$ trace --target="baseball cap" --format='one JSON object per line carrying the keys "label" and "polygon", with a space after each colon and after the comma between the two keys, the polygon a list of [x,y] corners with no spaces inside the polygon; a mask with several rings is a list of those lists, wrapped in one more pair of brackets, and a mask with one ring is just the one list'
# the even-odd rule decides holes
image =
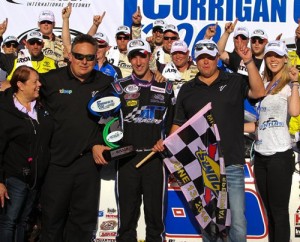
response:
{"label": "baseball cap", "polygon": [[174,41],[172,44],[170,52],[171,54],[175,52],[182,52],[186,53],[188,51],[188,47],[186,43],[184,42],[186,41],[180,40],[176,40],[178,41]]}
{"label": "baseball cap", "polygon": [[195,50],[194,55],[195,59],[199,58],[197,57],[203,54],[207,54],[214,57],[219,53],[217,45],[213,40],[208,39],[204,39],[197,42],[194,47]]}
{"label": "baseball cap", "polygon": [[127,55],[128,57],[134,53],[134,52],[138,51],[144,54],[152,53],[151,52],[150,46],[148,42],[142,39],[133,39],[135,40],[130,40],[127,44]]}
{"label": "baseball cap", "polygon": [[128,26],[123,25],[121,26],[120,26],[117,28],[116,35],[120,34],[129,35],[131,34],[131,30],[130,29]]}
{"label": "baseball cap", "polygon": [[164,33],[169,31],[173,32],[177,34],[179,33],[177,27],[175,25],[171,24],[167,24],[166,26],[165,24]]}
{"label": "baseball cap", "polygon": [[3,42],[3,46],[4,45],[9,42],[14,42],[18,44],[19,44],[18,41],[17,37],[13,36],[9,36],[5,38]]}
{"label": "baseball cap", "polygon": [[105,45],[103,44],[109,45],[109,40],[107,36],[103,33],[102,32],[98,32],[92,37],[94,38],[98,41],[97,42],[103,45]]}
{"label": "baseball cap", "polygon": [[41,42],[43,42],[43,38],[41,33],[38,31],[33,30],[31,31],[27,34],[26,41],[33,40],[31,39],[36,39],[40,41]]}
{"label": "baseball cap", "polygon": [[159,28],[163,30],[164,30],[165,26],[167,25],[165,20],[161,19],[156,19],[158,20],[155,20],[153,24],[153,28],[152,30],[158,29]]}
{"label": "baseball cap", "polygon": [[268,42],[266,46],[265,47],[264,55],[265,55],[269,52],[274,52],[279,55],[282,56],[288,56],[288,51],[286,46],[284,42],[279,40],[276,40]]}
{"label": "baseball cap", "polygon": [[268,39],[268,37],[265,31],[261,29],[256,29],[252,32],[251,37],[251,38],[256,37],[258,37],[262,39]]}
{"label": "baseball cap", "polygon": [[248,38],[249,38],[249,32],[247,28],[245,27],[237,27],[234,32],[234,37],[239,36],[237,35],[242,35]]}
{"label": "baseball cap", "polygon": [[44,21],[48,21],[55,22],[55,20],[54,13],[52,11],[48,10],[45,10],[41,12],[39,16],[39,20],[38,22]]}

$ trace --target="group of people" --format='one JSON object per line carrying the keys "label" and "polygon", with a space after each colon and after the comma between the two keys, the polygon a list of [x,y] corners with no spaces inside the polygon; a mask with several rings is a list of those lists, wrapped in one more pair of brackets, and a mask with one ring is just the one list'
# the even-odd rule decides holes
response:
{"label": "group of people", "polygon": [[[25,241],[27,224],[33,207],[38,198],[42,211],[42,232],[40,238],[42,242],[91,241],[96,229],[100,186],[100,169],[109,163],[103,153],[111,149],[102,141],[103,128],[87,108],[89,101],[97,94],[104,96],[114,91],[120,99],[122,112],[123,142],[134,145],[137,154],[117,160],[116,195],[119,220],[116,241],[123,242],[137,241],[137,224],[140,212],[140,206],[143,199],[146,228],[146,241],[164,241],[164,222],[167,182],[167,176],[160,153],[164,151],[163,139],[174,132],[203,107],[208,103],[212,102],[212,113],[218,127],[225,163],[231,213],[231,222],[226,239],[219,232],[208,234],[201,228],[203,241],[219,241],[246,242],[247,232],[245,213],[244,150],[244,132],[256,133],[254,169],[257,186],[267,212],[269,237],[269,242],[289,242],[290,230],[288,208],[295,160],[287,120],[300,114],[299,83],[299,71],[295,62],[291,65],[288,51],[284,42],[279,40],[269,41],[265,30],[255,29],[251,35],[246,27],[237,27],[237,21],[226,23],[224,33],[216,44],[212,39],[216,32],[216,25],[211,25],[207,30],[204,37],[193,46],[195,56],[191,56],[186,42],[180,39],[177,27],[160,18],[153,23],[152,36],[145,39],[141,39],[142,19],[139,7],[132,17],[132,26],[118,26],[115,35],[117,46],[111,47],[107,35],[97,30],[106,14],[94,16],[92,25],[87,34],[80,34],[71,42],[69,23],[72,8],[71,3],[62,10],[63,25],[61,38],[53,34],[55,15],[49,10],[42,11],[38,20],[39,31],[28,32],[25,42],[19,43],[15,36],[7,36],[2,43],[4,53],[0,53],[0,66],[7,81],[2,82],[0,100],[0,201],[1,205],[0,222],[0,242]],[[254,105],[258,116],[256,122],[244,122],[244,102],[246,98]],[[138,169],[135,165],[151,151],[157,153]],[[299,60],[300,24],[295,31],[297,48],[294,57]],[[229,52],[224,49],[233,32],[234,51]],[[6,19],[0,26],[0,42],[8,24]]]}

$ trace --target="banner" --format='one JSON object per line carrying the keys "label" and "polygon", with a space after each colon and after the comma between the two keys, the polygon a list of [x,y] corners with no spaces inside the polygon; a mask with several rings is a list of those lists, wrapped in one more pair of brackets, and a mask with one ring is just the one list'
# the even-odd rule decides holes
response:
{"label": "banner", "polygon": [[165,164],[178,183],[192,211],[201,227],[210,235],[214,235],[221,236],[226,234],[226,226],[230,226],[230,214],[224,160],[220,152],[219,145],[220,139],[217,127],[210,112],[211,108],[211,103],[209,103],[177,130],[164,140],[164,144],[168,152],[167,156],[164,160]]}
{"label": "banner", "polygon": [[[72,13],[70,19],[70,26],[72,37],[79,33],[87,33],[93,22],[93,15],[102,15],[105,10],[106,14],[98,30],[106,33],[109,38],[111,47],[115,45],[115,32],[119,25],[132,25],[132,15],[136,10],[139,5],[141,9],[142,19],[142,37],[150,36],[151,34],[153,23],[156,19],[160,18],[178,27],[180,38],[184,40],[191,50],[195,43],[204,37],[207,26],[218,23],[215,37],[213,38],[216,42],[224,31],[224,27],[226,22],[234,21],[237,17],[239,21],[237,26],[244,26],[248,28],[250,33],[257,28],[261,28],[266,31],[270,40],[274,40],[278,34],[282,34],[282,38],[291,47],[294,43],[294,34],[300,15],[300,0],[279,0],[275,1],[271,0],[252,1],[244,0],[213,1],[161,0],[120,0],[116,1],[92,0],[0,0],[1,12],[0,22],[8,18],[9,23],[8,28],[4,36],[14,35],[20,38],[24,37],[28,31],[39,28],[37,27],[39,13],[43,10],[50,10],[54,12],[55,16],[55,31],[57,35],[61,35],[62,18],[61,14],[62,10],[70,2],[72,5]],[[230,36],[226,49],[231,52],[233,48],[232,37]]]}

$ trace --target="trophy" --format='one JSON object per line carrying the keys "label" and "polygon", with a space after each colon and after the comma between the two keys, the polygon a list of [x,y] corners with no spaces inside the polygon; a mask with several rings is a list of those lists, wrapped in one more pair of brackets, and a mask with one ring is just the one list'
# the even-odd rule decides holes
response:
{"label": "trophy", "polygon": [[125,157],[134,155],[136,153],[135,148],[131,145],[125,145],[123,142],[123,125],[121,121],[121,113],[120,109],[121,107],[121,103],[120,99],[116,93],[113,92],[108,94],[108,96],[104,96],[98,93],[95,94],[93,98],[89,101],[88,108],[91,114],[99,118],[98,122],[100,125],[104,125],[102,136],[106,145],[112,149],[103,152],[104,158],[108,161],[117,160]]}

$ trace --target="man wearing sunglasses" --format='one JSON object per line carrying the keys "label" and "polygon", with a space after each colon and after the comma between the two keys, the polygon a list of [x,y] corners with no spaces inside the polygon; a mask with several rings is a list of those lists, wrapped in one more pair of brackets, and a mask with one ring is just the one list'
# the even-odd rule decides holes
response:
{"label": "man wearing sunglasses", "polygon": [[38,73],[45,73],[51,70],[56,68],[56,62],[52,59],[44,55],[42,51],[43,46],[44,46],[42,34],[40,32],[32,30],[27,35],[25,46],[26,48],[19,51],[18,54],[17,58],[15,59],[13,68],[9,75],[8,74],[7,80],[10,80],[14,71],[17,67],[21,65],[25,65],[33,67]]}
{"label": "man wearing sunglasses", "polygon": [[71,50],[69,57],[70,64],[66,66],[42,75],[40,80],[42,84],[41,95],[54,118],[56,123],[52,140],[50,165],[46,175],[41,197],[42,211],[42,242],[55,242],[72,241],[85,242],[90,241],[96,228],[100,183],[100,168],[107,163],[101,153],[110,148],[101,145],[102,132],[98,123],[89,115],[87,107],[90,100],[94,95],[106,92],[113,82],[113,78],[106,75],[99,71],[94,70],[98,46],[98,42],[90,35],[83,34],[76,37],[72,43]]}
{"label": "man wearing sunglasses", "polygon": [[[2,67],[5,69],[12,70],[14,64],[13,63],[14,60],[17,54],[18,46],[19,46],[18,39],[14,36],[9,36],[5,38],[3,42],[2,47],[4,54],[2,52],[0,55],[0,66],[1,68],[1,63],[5,62],[4,63],[3,65],[7,67]],[[0,68],[0,81],[6,80],[7,74],[8,74],[7,71],[4,70]],[[12,57],[10,59],[9,57],[9,61],[7,60],[6,62],[6,59],[8,58],[4,57],[8,55]]]}
{"label": "man wearing sunglasses", "polygon": [[171,24],[167,24],[164,29],[162,46],[156,49],[153,53],[153,57],[150,64],[151,70],[157,70],[161,69],[160,65],[168,63],[172,61],[170,51],[171,51],[172,43],[177,40],[179,40],[179,33],[176,25]]}
{"label": "man wearing sunglasses", "polygon": [[128,59],[127,54],[127,44],[131,39],[131,31],[130,27],[123,25],[118,27],[116,33],[115,37],[117,45],[109,49],[107,56],[108,62],[119,67],[122,73],[122,77],[126,77],[130,75],[132,71],[132,67]]}
{"label": "man wearing sunglasses", "polygon": [[[231,213],[231,224],[226,241],[235,242],[246,242],[247,231],[246,230],[245,205],[244,156],[244,144],[243,133],[244,115],[243,102],[245,97],[259,98],[264,95],[264,89],[263,82],[254,63],[250,49],[245,45],[238,47],[237,52],[247,66],[249,74],[249,84],[239,75],[225,72],[218,68],[219,52],[216,43],[211,40],[202,40],[196,43],[194,53],[197,66],[199,71],[195,78],[184,84],[180,90],[176,101],[175,114],[171,133],[176,130],[208,103],[211,102],[212,106],[212,115],[217,125],[220,136],[222,152],[224,157],[229,198]],[[218,234],[213,234],[209,235],[202,230],[203,242],[215,242],[222,235]],[[162,142],[158,142],[154,148],[154,151],[163,151]],[[218,231],[215,227],[210,231]]]}
{"label": "man wearing sunglasses", "polygon": [[59,68],[60,67],[67,65],[64,61],[64,56],[62,39],[57,36],[53,33],[53,30],[55,26],[55,17],[53,12],[49,10],[44,10],[39,13],[38,23],[39,31],[42,33],[44,42],[43,51],[44,55],[49,57],[55,60]]}

